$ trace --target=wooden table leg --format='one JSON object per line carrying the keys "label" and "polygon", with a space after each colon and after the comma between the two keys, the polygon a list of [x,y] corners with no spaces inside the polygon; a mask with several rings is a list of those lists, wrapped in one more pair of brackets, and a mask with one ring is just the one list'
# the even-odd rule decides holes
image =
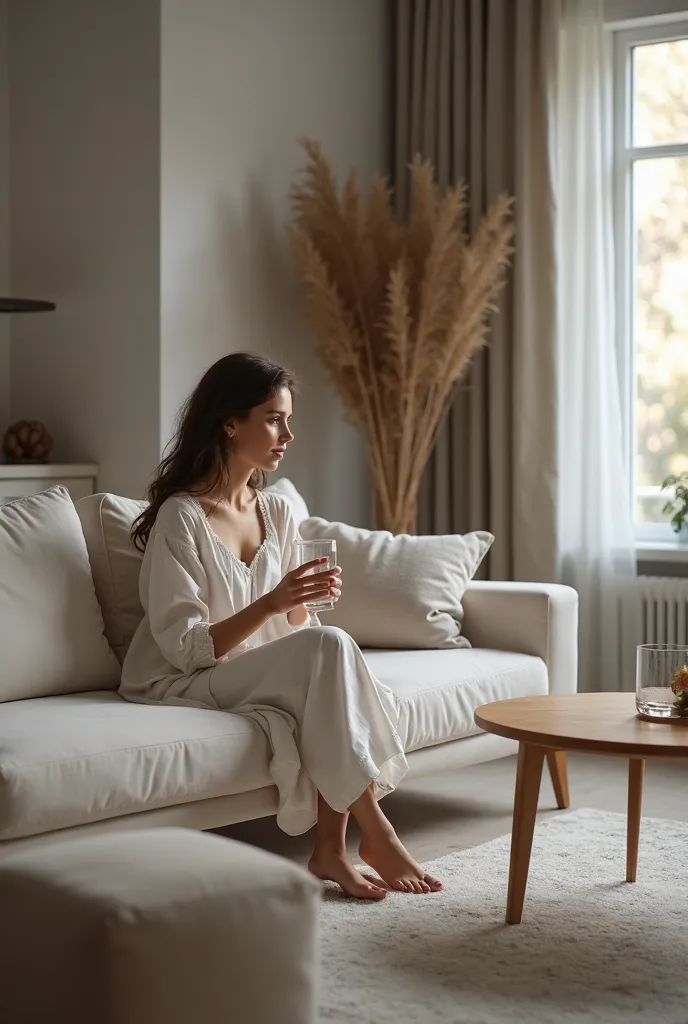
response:
{"label": "wooden table leg", "polygon": [[531,853],[534,829],[543,765],[546,749],[522,742],[519,744],[513,818],[506,917],[506,924],[517,924],[521,921]]}
{"label": "wooden table leg", "polygon": [[547,760],[558,809],[563,809],[568,808],[570,804],[567,770],[566,752],[562,750],[551,750],[547,752]]}
{"label": "wooden table leg", "polygon": [[641,759],[631,758],[629,762],[628,791],[627,838],[626,882],[636,882],[641,815],[643,785],[645,761]]}

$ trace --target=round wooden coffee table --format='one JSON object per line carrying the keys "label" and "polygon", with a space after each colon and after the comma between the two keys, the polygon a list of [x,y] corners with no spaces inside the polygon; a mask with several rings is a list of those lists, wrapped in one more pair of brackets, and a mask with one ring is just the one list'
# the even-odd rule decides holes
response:
{"label": "round wooden coffee table", "polygon": [[688,723],[651,722],[636,717],[634,693],[583,693],[519,698],[484,705],[475,711],[475,723],[484,730],[519,742],[512,831],[506,917],[507,924],[517,924],[521,921],[530,860],[543,763],[547,759],[559,808],[569,807],[566,759],[567,750],[629,758],[626,882],[634,882],[636,878],[645,759],[688,759]]}

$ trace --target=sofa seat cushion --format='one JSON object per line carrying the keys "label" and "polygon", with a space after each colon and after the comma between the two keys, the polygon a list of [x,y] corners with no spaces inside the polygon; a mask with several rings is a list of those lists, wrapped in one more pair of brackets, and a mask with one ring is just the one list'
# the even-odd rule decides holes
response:
{"label": "sofa seat cushion", "polygon": [[548,690],[548,678],[546,666],[540,658],[516,653],[475,648],[471,649],[423,651],[365,651],[365,657],[372,673],[402,699],[402,718],[400,728],[407,752],[481,732],[474,722],[474,710],[483,704],[516,697],[546,694]]}
{"label": "sofa seat cushion", "polygon": [[124,702],[114,691],[101,691],[11,702],[0,706],[0,839],[17,838],[157,808],[257,789],[272,783],[269,771],[270,750],[266,737],[256,724],[239,716],[190,707],[141,705]]}
{"label": "sofa seat cushion", "polygon": [[[258,789],[273,784],[268,767],[271,755],[267,738],[255,723],[240,716],[195,708],[127,703],[111,690],[9,702],[0,706],[0,840],[18,838],[158,808]],[[373,674],[401,697],[400,731],[408,752],[480,732],[472,721],[475,708],[490,701],[547,693],[548,683],[544,662],[537,657],[482,649],[431,651],[368,651],[364,654]]]}

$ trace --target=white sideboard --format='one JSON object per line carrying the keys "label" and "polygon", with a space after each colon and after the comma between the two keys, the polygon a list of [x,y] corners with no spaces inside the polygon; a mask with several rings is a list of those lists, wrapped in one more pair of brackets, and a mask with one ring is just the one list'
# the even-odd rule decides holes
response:
{"label": "white sideboard", "polygon": [[74,501],[95,492],[98,470],[97,464],[69,463],[0,463],[0,505],[16,499],[29,496],[56,485],[62,485],[68,489]]}

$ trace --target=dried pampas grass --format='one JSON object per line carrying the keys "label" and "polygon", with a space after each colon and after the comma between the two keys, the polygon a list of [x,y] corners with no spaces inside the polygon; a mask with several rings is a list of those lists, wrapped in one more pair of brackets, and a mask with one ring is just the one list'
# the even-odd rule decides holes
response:
{"label": "dried pampas grass", "polygon": [[411,199],[408,219],[402,222],[392,212],[392,193],[386,178],[375,178],[366,202],[361,197],[353,170],[340,191],[329,163],[317,142],[304,140],[307,162],[291,194],[293,218],[288,231],[305,289],[307,318],[315,328],[318,350],[349,417],[362,433],[375,491],[378,526],[394,533],[413,532],[421,477],[455,387],[475,352],[485,341],[488,315],[502,286],[512,249],[511,198],[501,194],[491,205],[471,239],[465,233],[466,189],[462,183],[440,193],[431,164],[417,156],[411,165]]}

